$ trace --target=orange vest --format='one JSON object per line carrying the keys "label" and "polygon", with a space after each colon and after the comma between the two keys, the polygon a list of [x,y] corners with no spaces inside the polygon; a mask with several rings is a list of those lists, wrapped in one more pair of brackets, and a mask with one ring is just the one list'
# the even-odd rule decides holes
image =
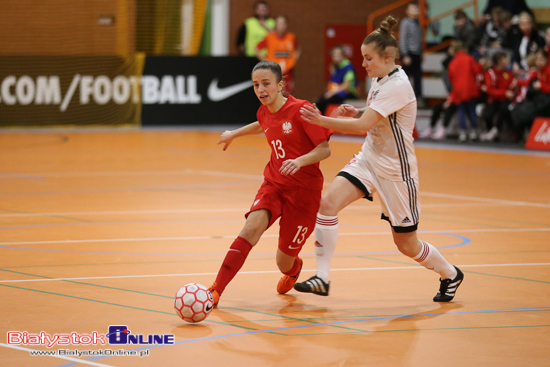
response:
{"label": "orange vest", "polygon": [[268,47],[268,51],[266,56],[268,60],[276,62],[281,66],[283,75],[287,74],[295,65],[296,61],[296,55],[295,42],[296,38],[294,34],[290,32],[286,32],[282,39],[279,37],[276,32],[270,32],[266,37]]}

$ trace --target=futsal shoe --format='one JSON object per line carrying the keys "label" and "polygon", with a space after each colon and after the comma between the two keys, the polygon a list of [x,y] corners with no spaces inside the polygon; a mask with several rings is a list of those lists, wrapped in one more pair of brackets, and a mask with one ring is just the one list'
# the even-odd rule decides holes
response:
{"label": "futsal shoe", "polygon": [[216,308],[217,308],[220,296],[216,289],[215,288],[217,284],[215,283],[210,287],[207,289],[211,292],[213,299],[213,307]]}
{"label": "futsal shoe", "polygon": [[283,275],[283,276],[279,281],[277,287],[277,292],[280,294],[285,294],[292,289],[298,278],[301,272],[303,265],[303,260],[300,258],[298,258],[300,262],[300,268],[297,274],[294,276]]}
{"label": "futsal shoe", "polygon": [[330,282],[326,284],[320,277],[314,276],[306,281],[301,283],[296,283],[293,288],[297,291],[305,293],[312,293],[318,295],[324,296],[328,296],[329,292],[329,286]]}
{"label": "futsal shoe", "polygon": [[457,271],[457,276],[453,279],[448,279],[440,280],[440,286],[439,290],[437,294],[433,299],[434,302],[449,302],[453,299],[458,288],[462,282],[464,278],[464,274],[462,273],[460,269],[454,266]]}
{"label": "futsal shoe", "polygon": [[422,131],[419,134],[418,132],[418,137],[422,139],[431,137],[431,136],[433,133],[433,129],[430,127],[428,127]]}

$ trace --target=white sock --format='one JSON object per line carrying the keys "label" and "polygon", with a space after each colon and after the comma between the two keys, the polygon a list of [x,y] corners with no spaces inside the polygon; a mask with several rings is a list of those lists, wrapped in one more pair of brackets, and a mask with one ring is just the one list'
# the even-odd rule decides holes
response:
{"label": "white sock", "polygon": [[422,246],[421,250],[413,259],[428,269],[440,274],[441,279],[454,279],[457,274],[455,267],[450,264],[441,254],[434,246],[424,241],[420,240]]}
{"label": "white sock", "polygon": [[314,231],[315,235],[315,248],[317,263],[317,271],[316,275],[326,283],[329,283],[329,274],[331,262],[337,242],[338,236],[338,216],[328,216],[317,214],[316,226]]}

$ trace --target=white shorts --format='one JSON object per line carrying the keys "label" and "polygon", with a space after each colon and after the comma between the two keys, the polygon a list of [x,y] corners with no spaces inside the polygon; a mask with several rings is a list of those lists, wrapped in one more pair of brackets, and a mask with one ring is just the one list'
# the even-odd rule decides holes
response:
{"label": "white shorts", "polygon": [[420,213],[420,205],[418,201],[418,188],[419,186],[418,177],[414,177],[406,181],[394,181],[382,178],[376,175],[361,151],[337,174],[347,179],[354,185],[365,193],[365,197],[372,202],[372,194],[377,192],[381,200],[382,212],[381,219],[389,221],[396,233],[406,233],[416,231],[418,226]]}

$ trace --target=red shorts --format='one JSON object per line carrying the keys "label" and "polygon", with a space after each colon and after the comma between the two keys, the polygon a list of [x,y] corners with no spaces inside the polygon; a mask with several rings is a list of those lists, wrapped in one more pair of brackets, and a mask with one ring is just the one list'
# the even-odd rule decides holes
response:
{"label": "red shorts", "polygon": [[321,194],[321,190],[310,190],[302,188],[282,188],[265,180],[257,194],[251,207],[249,212],[245,214],[245,218],[252,212],[257,210],[264,209],[270,211],[271,216],[268,228],[280,217],[279,248],[282,252],[290,256],[297,256],[301,250],[307,239],[313,232],[316,221],[316,215],[320,204]]}

